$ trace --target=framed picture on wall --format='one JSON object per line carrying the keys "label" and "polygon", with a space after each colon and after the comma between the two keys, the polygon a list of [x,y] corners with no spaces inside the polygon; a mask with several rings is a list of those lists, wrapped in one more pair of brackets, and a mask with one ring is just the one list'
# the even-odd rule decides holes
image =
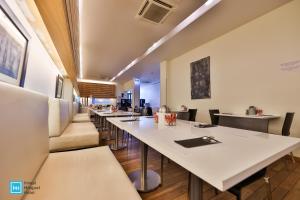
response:
{"label": "framed picture on wall", "polygon": [[29,36],[25,29],[12,11],[9,7],[4,0],[0,0],[0,81],[6,82],[11,84],[16,85],[23,87],[25,78],[27,62]]}
{"label": "framed picture on wall", "polygon": [[55,97],[58,98],[62,98],[63,84],[63,77],[62,77],[59,75],[58,74],[56,81],[56,88]]}
{"label": "framed picture on wall", "polygon": [[191,99],[206,99],[211,97],[210,77],[210,57],[207,57],[191,63],[190,67],[191,69]]}

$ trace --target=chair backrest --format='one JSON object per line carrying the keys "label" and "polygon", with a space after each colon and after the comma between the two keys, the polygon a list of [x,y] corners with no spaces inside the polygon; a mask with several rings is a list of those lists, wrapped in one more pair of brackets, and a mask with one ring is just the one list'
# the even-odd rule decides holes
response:
{"label": "chair backrest", "polygon": [[189,120],[190,121],[195,121],[197,112],[197,109],[189,109],[188,112],[190,113]]}
{"label": "chair backrest", "polygon": [[1,96],[0,101],[0,180],[0,199],[21,199],[23,195],[10,195],[9,186],[11,181],[17,180],[29,182],[33,180],[49,153],[48,122],[48,97],[25,89],[0,82],[0,92]]}
{"label": "chair backrest", "polygon": [[211,120],[211,123],[214,125],[218,125],[219,123],[219,117],[214,114],[219,114],[219,112],[220,114],[219,109],[210,109],[209,112]]}
{"label": "chair backrest", "polygon": [[184,120],[188,121],[190,117],[190,113],[188,112],[178,112],[177,115],[177,119]]}
{"label": "chair backrest", "polygon": [[142,115],[145,116],[152,116],[153,112],[152,114],[152,108],[151,107],[147,107],[142,110]]}
{"label": "chair backrest", "polygon": [[282,131],[282,135],[285,136],[289,136],[290,134],[290,129],[293,121],[294,115],[295,114],[291,112],[287,112],[289,113],[286,113],[286,116],[283,124]]}

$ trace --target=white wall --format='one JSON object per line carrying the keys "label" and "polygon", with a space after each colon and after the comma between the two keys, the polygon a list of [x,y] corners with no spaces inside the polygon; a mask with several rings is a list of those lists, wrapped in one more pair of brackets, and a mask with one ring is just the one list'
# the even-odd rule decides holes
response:
{"label": "white wall", "polygon": [[140,87],[140,98],[145,100],[146,103],[150,103],[150,106],[154,108],[159,108],[160,106],[160,83],[158,82],[159,83],[145,84],[142,83]]}
{"label": "white wall", "polygon": [[[291,136],[300,137],[300,27],[299,23],[300,15],[300,0],[295,0],[222,36],[184,54],[172,60],[167,61],[167,88],[161,92],[167,95],[167,104],[171,109],[176,110],[183,104],[193,108],[198,108],[197,121],[210,121],[207,109],[214,108],[219,108],[222,112],[245,113],[246,108],[252,105],[260,107],[268,114],[278,114],[282,116],[281,120],[275,120],[271,122],[269,132],[280,133],[285,113],[289,111],[296,112],[295,118],[291,130]],[[195,100],[191,100],[190,71],[190,63],[208,56],[211,58],[211,99]],[[296,153],[300,157],[300,150]],[[292,61],[296,61],[294,63],[286,64]]]}
{"label": "white wall", "polygon": [[55,65],[44,47],[34,32],[27,20],[18,6],[15,0],[6,0],[7,3],[27,31],[31,37],[29,44],[29,54],[28,58],[26,74],[24,87],[44,94],[51,97],[55,97],[56,77],[58,75],[58,71]]}

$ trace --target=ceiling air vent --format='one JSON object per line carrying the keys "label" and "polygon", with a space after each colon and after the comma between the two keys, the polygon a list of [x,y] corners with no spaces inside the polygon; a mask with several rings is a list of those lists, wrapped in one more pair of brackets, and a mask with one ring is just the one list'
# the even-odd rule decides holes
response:
{"label": "ceiling air vent", "polygon": [[138,17],[145,20],[158,24],[158,23],[162,23],[170,13],[172,10],[174,6],[170,4],[160,0],[145,0],[140,9],[138,13]]}

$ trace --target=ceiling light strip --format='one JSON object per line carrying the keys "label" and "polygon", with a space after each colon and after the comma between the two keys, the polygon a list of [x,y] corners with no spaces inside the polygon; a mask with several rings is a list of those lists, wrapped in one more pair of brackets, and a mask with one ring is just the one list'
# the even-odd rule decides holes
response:
{"label": "ceiling light strip", "polygon": [[82,24],[80,19],[82,19],[82,8],[83,0],[78,0],[79,10],[79,35],[80,39],[79,37],[80,42],[79,49],[79,78],[82,79],[83,77],[83,66],[82,51],[82,47],[81,43],[82,44],[81,40],[82,30]]}
{"label": "ceiling light strip", "polygon": [[128,65],[109,81],[113,81],[117,78],[123,74],[132,67],[158,48],[163,44],[172,38],[177,34],[188,26],[216,5],[222,1],[220,0],[209,0],[205,3],[190,15],[186,18],[173,29],[166,35],[156,42],[149,48],[148,48],[144,54],[137,58]]}

